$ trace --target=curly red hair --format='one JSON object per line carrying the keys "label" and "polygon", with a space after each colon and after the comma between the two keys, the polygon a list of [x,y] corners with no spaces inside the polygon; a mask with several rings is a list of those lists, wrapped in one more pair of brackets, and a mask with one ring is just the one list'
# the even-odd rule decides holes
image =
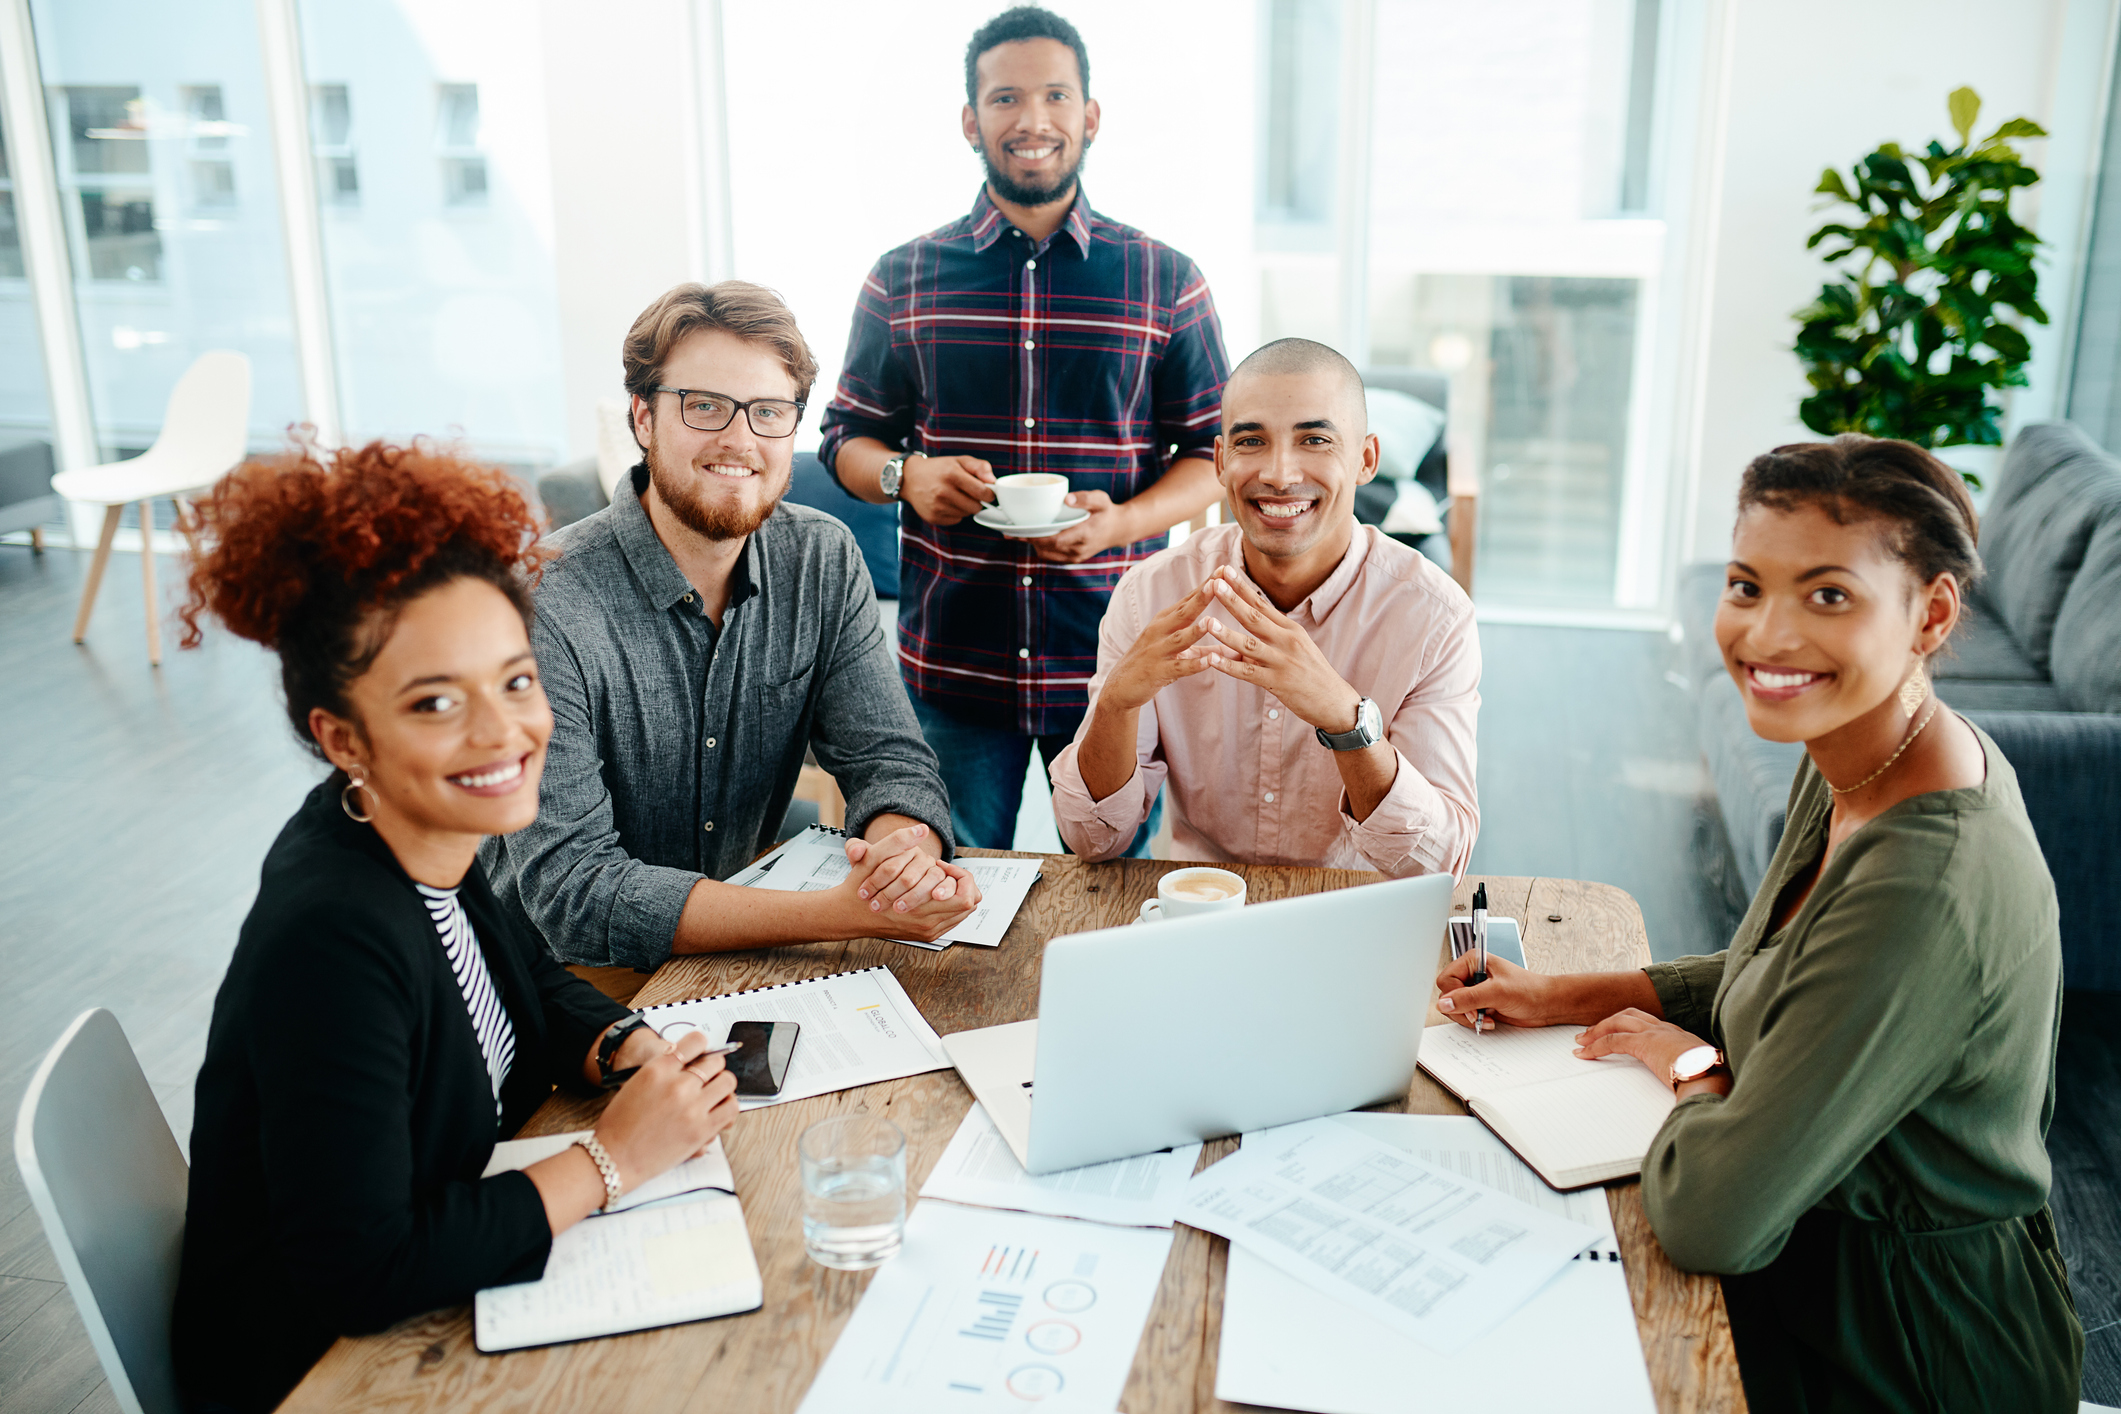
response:
{"label": "curly red hair", "polygon": [[190,526],[203,546],[189,569],[183,647],[199,645],[201,616],[211,614],[239,636],[270,647],[280,657],[289,718],[299,737],[313,749],[307,719],[315,706],[349,718],[344,689],[371,665],[405,603],[464,576],[490,582],[530,619],[530,590],[544,559],[537,518],[508,474],[418,440],[406,447],[379,441],[327,453],[303,442],[283,456],[251,461],[224,476],[192,510]]}

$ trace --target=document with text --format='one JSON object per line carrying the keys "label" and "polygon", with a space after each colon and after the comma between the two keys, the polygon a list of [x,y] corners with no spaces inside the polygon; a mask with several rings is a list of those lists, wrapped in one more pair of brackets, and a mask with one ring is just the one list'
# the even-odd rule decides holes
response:
{"label": "document with text", "polygon": [[879,1269],[800,1406],[799,1414],[933,1414],[936,1410],[1021,1411],[1031,1404],[1051,1414],[1112,1414],[1124,1389],[1174,1237],[1170,1230],[1124,1227],[970,1207],[924,1198],[909,1216],[902,1253]]}
{"label": "document with text", "polygon": [[1037,1176],[1028,1174],[981,1104],[975,1101],[920,1191],[922,1195],[962,1203],[1134,1226],[1169,1228],[1203,1146],[1198,1142],[1153,1153]]}
{"label": "document with text", "polygon": [[1329,1118],[1270,1129],[1190,1181],[1178,1220],[1225,1236],[1286,1273],[1434,1348],[1453,1352],[1498,1325],[1600,1237],[1595,1229],[1439,1167]]}
{"label": "document with text", "polygon": [[1561,1194],[1551,1189],[1478,1122],[1468,1117],[1351,1113],[1333,1120],[1437,1166],[1594,1228],[1601,1237],[1495,1328],[1454,1354],[1439,1352],[1366,1312],[1289,1277],[1247,1246],[1233,1246],[1228,1262],[1215,1392],[1220,1400],[1329,1414],[1403,1414],[1409,1388],[1420,1388],[1425,1408],[1490,1408],[1501,1388],[1514,1408],[1571,1410],[1578,1414],[1648,1414],[1655,1409],[1632,1305],[1602,1188]]}
{"label": "document with text", "polygon": [[[910,945],[937,951],[955,942],[993,948],[999,945],[1033,885],[1041,878],[1038,860],[962,857],[957,861],[973,875],[981,890],[981,901],[972,914],[933,943],[901,938]],[[729,880],[732,884],[783,891],[827,890],[845,880],[851,868],[845,854],[846,837],[844,832],[813,825]]]}
{"label": "document with text", "polygon": [[877,966],[709,998],[650,1006],[639,1011],[662,1036],[672,1041],[689,1030],[700,1030],[713,1045],[725,1041],[735,1021],[796,1021],[801,1027],[782,1090],[777,1096],[739,1096],[740,1107],[746,1110],[951,1067],[940,1040],[887,966]]}

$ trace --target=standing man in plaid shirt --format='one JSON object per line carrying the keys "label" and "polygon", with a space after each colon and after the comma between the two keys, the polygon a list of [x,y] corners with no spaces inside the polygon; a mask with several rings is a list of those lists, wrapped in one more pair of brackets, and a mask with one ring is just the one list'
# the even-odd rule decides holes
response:
{"label": "standing man in plaid shirt", "polygon": [[[824,416],[821,458],[853,496],[903,505],[899,662],[923,731],[940,760],[959,845],[1009,848],[1032,744],[1049,767],[1083,719],[1106,602],[1121,575],[1165,546],[1165,533],[1219,499],[1212,458],[1227,360],[1207,282],[1187,257],[1092,210],[1077,181],[1082,158],[1100,125],[1084,44],[1072,24],[1044,9],[1021,5],[986,23],[967,46],[963,135],[984,161],[988,179],[967,216],[884,255],[863,285],[838,390]],[[1064,474],[1086,519],[1044,539],[1013,540],[973,523],[997,476],[1034,471]],[[1157,823],[1152,814],[1129,852],[1142,855]]]}

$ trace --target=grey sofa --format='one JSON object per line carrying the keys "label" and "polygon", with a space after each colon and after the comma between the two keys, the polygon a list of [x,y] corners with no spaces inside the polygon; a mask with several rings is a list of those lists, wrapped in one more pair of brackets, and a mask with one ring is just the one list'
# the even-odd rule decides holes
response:
{"label": "grey sofa", "polygon": [[[2061,422],[2028,427],[2011,444],[1980,531],[1986,576],[1968,597],[1968,613],[1944,660],[1933,665],[1938,695],[1994,738],[2015,769],[2060,898],[2066,982],[2071,988],[2121,990],[2121,640],[2121,467],[2074,426]],[[1750,731],[1737,688],[1723,667],[1711,628],[1725,566],[1699,563],[1682,570],[1680,609],[1689,684],[1696,702],[1698,731],[1741,880],[1748,891],[1757,888],[1782,833],[1788,793],[1803,747],[1762,741]]]}

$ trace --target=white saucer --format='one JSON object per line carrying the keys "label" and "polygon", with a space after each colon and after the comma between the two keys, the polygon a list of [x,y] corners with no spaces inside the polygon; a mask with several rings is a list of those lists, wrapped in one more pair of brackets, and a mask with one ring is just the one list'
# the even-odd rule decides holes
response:
{"label": "white saucer", "polygon": [[977,524],[997,532],[1008,538],[1026,539],[1047,537],[1079,524],[1090,516],[1090,511],[1082,508],[1064,508],[1060,519],[1044,525],[1019,525],[1008,520],[998,506],[990,506],[974,514],[973,519]]}

